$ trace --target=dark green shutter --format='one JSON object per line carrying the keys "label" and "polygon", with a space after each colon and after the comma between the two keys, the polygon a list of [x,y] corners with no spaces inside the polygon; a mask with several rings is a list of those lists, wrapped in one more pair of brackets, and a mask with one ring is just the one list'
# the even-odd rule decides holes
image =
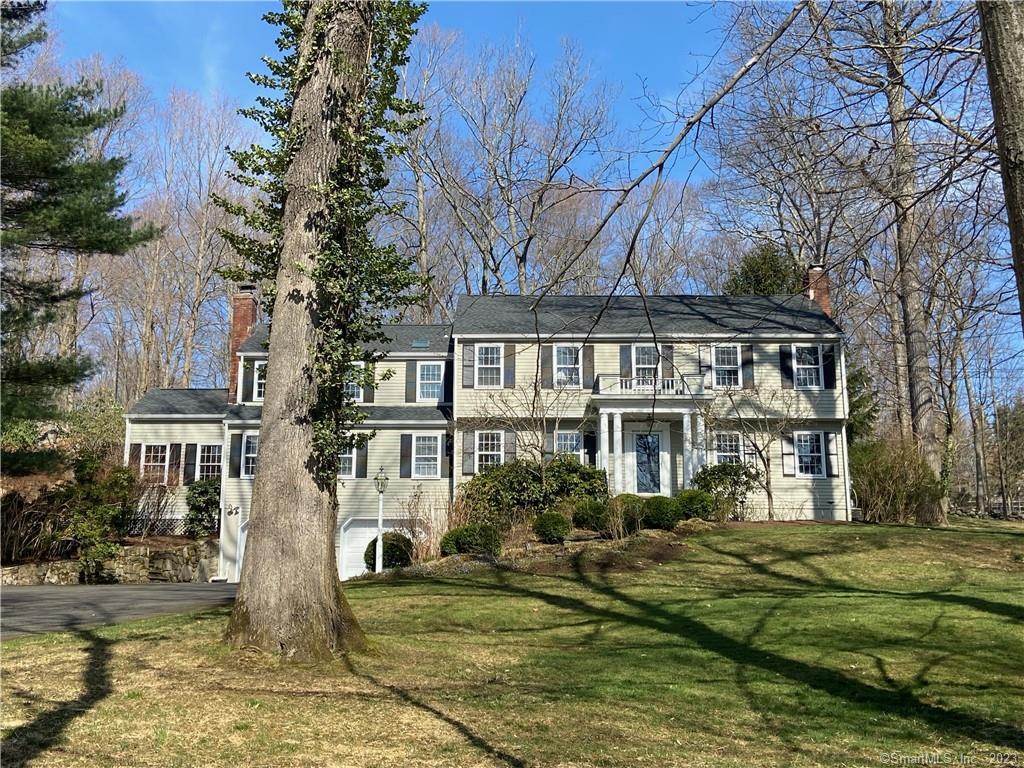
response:
{"label": "dark green shutter", "polygon": [[475,347],[471,344],[465,342],[462,346],[462,388],[474,388],[475,364]]}
{"label": "dark green shutter", "polygon": [[836,345],[828,344],[823,344],[821,347],[823,374],[824,380],[823,385],[825,389],[832,390],[836,389],[837,384]]}
{"label": "dark green shutter", "polygon": [[507,342],[504,346],[504,388],[514,388],[515,384],[516,366],[516,344]]}
{"label": "dark green shutter", "polygon": [[230,445],[229,478],[240,478],[242,445],[242,433],[235,433],[231,435]]}
{"label": "dark green shutter", "polygon": [[415,403],[417,400],[417,362],[412,360],[408,360],[405,366],[405,403]]}
{"label": "dark green shutter", "polygon": [[401,434],[400,443],[400,478],[411,478],[412,474],[412,442],[413,436],[410,434]]}
{"label": "dark green shutter", "polygon": [[554,385],[553,376],[553,360],[554,350],[552,345],[541,345],[540,349],[541,359],[541,385],[542,389],[553,389]]}
{"label": "dark green shutter", "polygon": [[355,478],[367,478],[368,443],[363,444],[355,449]]}
{"label": "dark green shutter", "polygon": [[193,443],[187,443],[185,447],[184,472],[183,485],[189,485],[194,482],[196,475],[197,449],[197,445]]}
{"label": "dark green shutter", "polygon": [[753,389],[755,385],[753,353],[753,345],[749,344],[741,345],[741,367],[742,389]]}
{"label": "dark green shutter", "polygon": [[792,345],[788,344],[782,344],[779,348],[780,364],[781,382],[783,388],[790,389],[794,389],[793,359],[792,361]]}
{"label": "dark green shutter", "polygon": [[583,378],[582,385],[585,390],[592,391],[595,384],[594,345],[589,344],[583,346]]}

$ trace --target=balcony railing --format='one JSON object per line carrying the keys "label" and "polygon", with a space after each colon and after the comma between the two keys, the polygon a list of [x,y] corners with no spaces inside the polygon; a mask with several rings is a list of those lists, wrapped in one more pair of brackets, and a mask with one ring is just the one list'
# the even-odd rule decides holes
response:
{"label": "balcony railing", "polygon": [[695,374],[668,378],[625,378],[603,375],[597,377],[595,393],[600,395],[658,397],[668,396],[677,397],[690,397],[704,394],[704,376]]}

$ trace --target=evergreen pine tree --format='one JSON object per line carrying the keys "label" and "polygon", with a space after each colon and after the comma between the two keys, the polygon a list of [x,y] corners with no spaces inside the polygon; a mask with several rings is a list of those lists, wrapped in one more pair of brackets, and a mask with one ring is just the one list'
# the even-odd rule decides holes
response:
{"label": "evergreen pine tree", "polygon": [[736,267],[731,270],[723,288],[725,294],[732,296],[765,295],[786,295],[800,293],[803,289],[804,272],[795,259],[775,244],[761,244],[745,253]]}

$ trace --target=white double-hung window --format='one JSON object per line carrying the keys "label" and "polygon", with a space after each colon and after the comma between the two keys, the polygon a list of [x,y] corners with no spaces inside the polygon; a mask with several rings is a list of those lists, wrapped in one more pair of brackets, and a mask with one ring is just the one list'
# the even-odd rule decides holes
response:
{"label": "white double-hung window", "polygon": [[441,451],[441,436],[437,434],[415,434],[413,438],[413,469],[412,474],[414,478],[423,479],[435,479],[440,477]]}
{"label": "white double-hung window", "polygon": [[821,349],[819,345],[794,345],[793,361],[794,365],[794,380],[796,389],[821,389],[823,384],[823,377]]}
{"label": "white double-hung window", "polygon": [[342,448],[339,454],[338,477],[341,479],[355,479],[355,447],[351,446],[346,448]]}
{"label": "white double-hung window", "polygon": [[741,386],[740,350],[738,345],[730,344],[728,345],[716,345],[713,351],[714,387],[719,388],[732,388]]}
{"label": "white double-hung window", "polygon": [[717,432],[715,436],[716,464],[740,464],[742,460],[741,451],[741,438],[739,433],[735,432]]}
{"label": "white double-hung window", "polygon": [[658,376],[660,357],[658,346],[654,344],[638,344],[633,346],[633,375],[639,382],[640,386],[653,386]]}
{"label": "white double-hung window", "polygon": [[266,384],[266,370],[267,360],[254,361],[253,400],[258,402],[264,400]]}
{"label": "white double-hung window", "polygon": [[169,457],[167,445],[147,445],[143,446],[141,470],[142,477],[145,481],[155,483],[166,483]]}
{"label": "white double-hung window", "polygon": [[[353,403],[361,403],[363,400],[363,388],[357,381],[350,381],[345,383],[345,389],[347,393],[352,399]],[[365,363],[361,361],[354,363],[354,367],[361,369],[365,367]]]}
{"label": "white double-hung window", "polygon": [[796,457],[796,475],[800,477],[825,477],[824,441],[822,432],[794,432],[794,445]]}
{"label": "white double-hung window", "polygon": [[255,432],[243,434],[242,446],[241,467],[241,476],[244,478],[253,478],[256,470],[259,439],[259,434]]}
{"label": "white double-hung window", "polygon": [[477,344],[475,348],[475,383],[478,388],[499,388],[503,386],[503,344]]}
{"label": "white double-hung window", "polygon": [[475,433],[476,445],[475,457],[477,473],[489,467],[503,464],[504,448],[504,433],[500,431],[479,431]]}
{"label": "white double-hung window", "polygon": [[210,444],[208,445],[200,445],[198,451],[198,458],[196,468],[196,480],[219,479],[221,474],[222,446],[218,444]]}
{"label": "white double-hung window", "polygon": [[582,384],[582,357],[580,347],[575,345],[555,345],[554,350],[554,383],[557,388],[579,388]]}
{"label": "white double-hung window", "polygon": [[436,402],[441,400],[443,395],[443,377],[444,363],[437,361],[419,361],[417,365],[417,402]]}
{"label": "white double-hung window", "polygon": [[582,464],[584,461],[584,451],[583,436],[581,432],[577,431],[557,431],[555,434],[555,453],[574,455]]}

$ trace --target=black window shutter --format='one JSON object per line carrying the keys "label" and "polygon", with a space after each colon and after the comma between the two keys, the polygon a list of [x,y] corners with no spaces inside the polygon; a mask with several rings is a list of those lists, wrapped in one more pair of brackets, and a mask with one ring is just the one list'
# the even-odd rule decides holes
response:
{"label": "black window shutter", "polygon": [[554,351],[552,345],[541,345],[540,349],[541,359],[541,389],[553,389],[553,359]]}
{"label": "black window shutter", "polygon": [[795,476],[796,472],[795,457],[793,439],[792,434],[787,434],[781,436],[782,464],[783,475],[790,477]]}
{"label": "black window shutter", "polygon": [[197,445],[193,443],[189,443],[185,445],[184,471],[183,484],[188,485],[193,484],[196,474]]}
{"label": "black window shutter", "polygon": [[475,347],[471,344],[465,342],[462,346],[462,388],[474,388],[475,352]]}
{"label": "black window shutter", "polygon": [[836,389],[837,383],[836,360],[836,346],[831,344],[822,344],[821,349],[824,379],[824,388],[831,390]]}
{"label": "black window shutter", "polygon": [[712,349],[711,345],[699,345],[698,350],[698,373],[703,376],[703,380],[704,387],[708,389],[713,388],[713,382]]}
{"label": "black window shutter", "polygon": [[625,379],[630,379],[633,377],[632,370],[632,346],[627,344],[622,344],[619,349],[620,357],[620,378]]}
{"label": "black window shutter", "polygon": [[783,344],[779,347],[781,382],[783,388],[794,389],[793,361],[792,360],[792,346],[789,344]]}
{"label": "black window shutter", "polygon": [[405,372],[405,403],[415,403],[417,400],[417,362],[412,360],[406,361]]}
{"label": "black window shutter", "polygon": [[583,346],[583,362],[582,366],[583,370],[583,378],[582,385],[584,389],[590,391],[594,389],[595,380],[594,345],[588,344]]}
{"label": "black window shutter", "polygon": [[462,475],[471,475],[475,474],[474,456],[475,440],[475,433],[471,431],[464,431],[462,434]]}
{"label": "black window shutter", "polygon": [[543,457],[545,461],[551,459],[554,455],[554,432],[550,429],[546,429],[544,435],[544,455]]}
{"label": "black window shutter", "polygon": [[169,447],[169,456],[167,478],[167,484],[174,486],[179,484],[181,469],[181,461],[182,445],[179,443],[172,443]]}
{"label": "black window shutter", "polygon": [[371,383],[367,386],[363,387],[362,391],[364,403],[373,403],[375,398],[375,388],[373,385],[375,377],[375,370],[374,366],[370,366],[370,379]]}
{"label": "black window shutter", "polygon": [[410,478],[412,466],[412,440],[413,436],[411,434],[401,433],[400,452],[400,478]]}
{"label": "black window shutter", "polygon": [[504,435],[504,463],[513,462],[516,458],[516,435],[514,431],[510,430],[505,430]]}
{"label": "black window shutter", "polygon": [[137,471],[140,471],[141,463],[141,451],[142,447],[141,443],[130,443],[128,465]]}
{"label": "black window shutter", "polygon": [[449,433],[442,436],[442,441],[441,478],[449,478],[451,475],[451,467],[454,444],[453,436]]}
{"label": "black window shutter", "polygon": [[516,344],[507,342],[504,346],[504,388],[513,388],[515,385],[516,363]]}
{"label": "black window shutter", "polygon": [[675,378],[674,354],[674,346],[670,344],[663,344],[661,347],[661,377],[664,379],[671,379]]}
{"label": "black window shutter", "polygon": [[742,389],[753,389],[755,385],[753,355],[753,345],[749,344],[741,345],[741,367]]}
{"label": "black window shutter", "polygon": [[826,477],[839,477],[838,444],[837,434],[832,432],[824,432],[825,447]]}
{"label": "black window shutter", "polygon": [[355,477],[364,479],[367,478],[368,448],[368,443],[362,445],[355,448]]}
{"label": "black window shutter", "polygon": [[450,404],[452,401],[453,380],[452,370],[453,366],[450,361],[445,361],[443,364],[443,401]]}
{"label": "black window shutter", "polygon": [[254,366],[252,361],[243,357],[243,381],[241,401],[245,402],[252,402],[255,398],[254,385]]}
{"label": "black window shutter", "polygon": [[242,433],[235,433],[231,435],[230,450],[229,473],[229,478],[240,478],[242,442]]}
{"label": "black window shutter", "polygon": [[584,433],[583,437],[584,451],[586,459],[586,463],[591,466],[596,466],[597,440],[597,435],[594,433]]}

